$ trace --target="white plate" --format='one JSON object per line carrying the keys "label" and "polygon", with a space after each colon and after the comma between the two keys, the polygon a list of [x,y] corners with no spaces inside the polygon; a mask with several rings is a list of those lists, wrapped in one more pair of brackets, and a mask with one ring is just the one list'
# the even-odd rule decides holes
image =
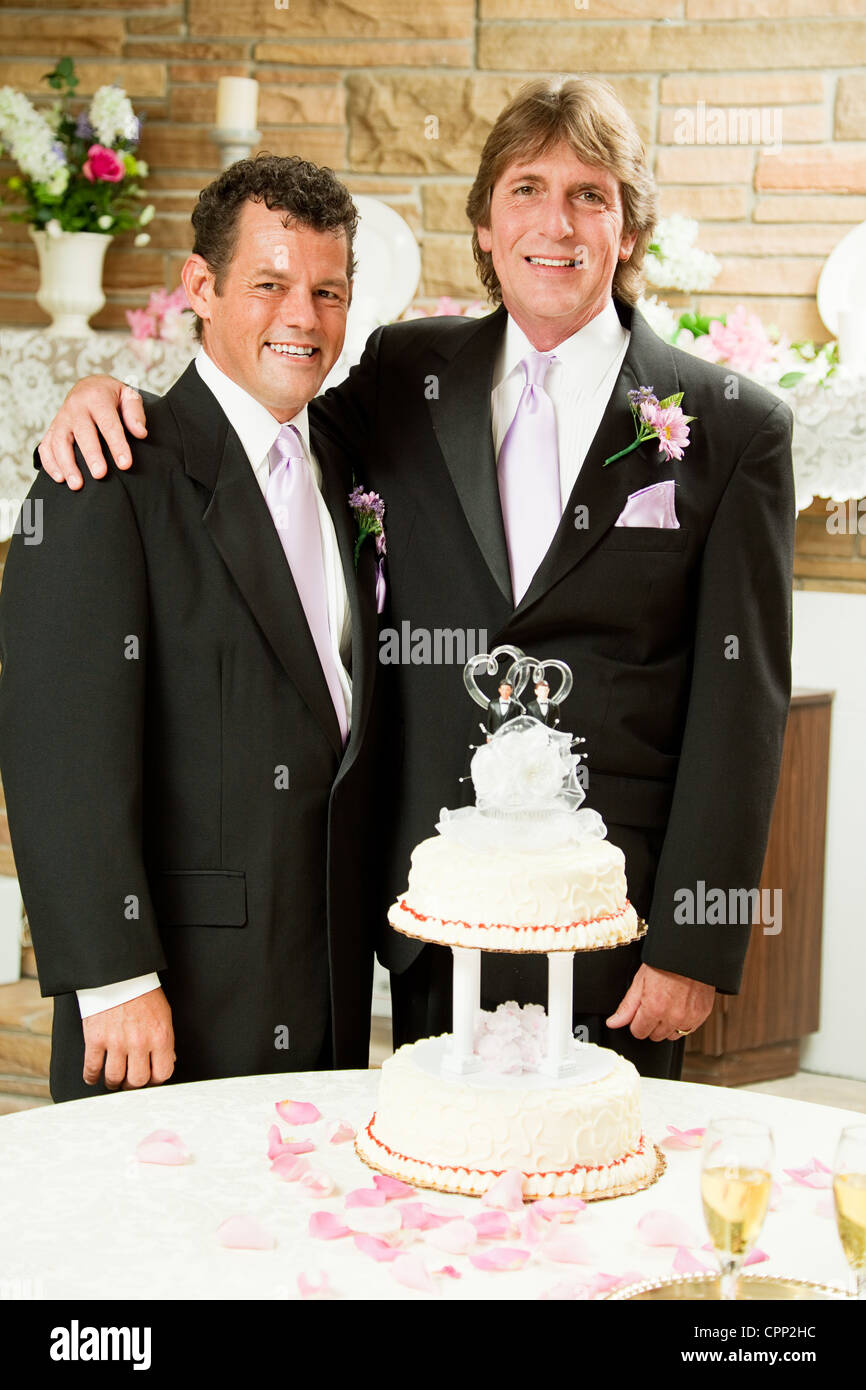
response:
{"label": "white plate", "polygon": [[419,246],[408,224],[394,209],[378,199],[370,196],[355,196],[354,201],[359,213],[359,223],[355,241],[356,272],[353,298],[369,312],[374,309],[380,321],[387,322],[397,318],[411,303],[420,279],[421,261]]}
{"label": "white plate", "polygon": [[817,293],[818,310],[824,324],[833,337],[839,336],[839,313],[849,309],[866,313],[866,221],[851,230],[838,244],[829,255],[819,278]]}

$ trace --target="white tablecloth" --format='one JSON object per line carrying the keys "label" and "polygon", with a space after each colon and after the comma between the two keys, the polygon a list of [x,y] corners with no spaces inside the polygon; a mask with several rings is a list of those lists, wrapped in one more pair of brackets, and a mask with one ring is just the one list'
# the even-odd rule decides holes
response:
{"label": "white tablecloth", "polygon": [[[27,1294],[48,1299],[297,1299],[299,1274],[325,1272],[338,1295],[359,1299],[423,1299],[425,1295],[396,1283],[390,1268],[359,1252],[350,1236],[326,1242],[308,1235],[310,1213],[321,1209],[345,1216],[345,1193],[372,1184],[372,1173],[354,1154],[351,1143],[333,1145],[325,1137],[329,1122],[342,1118],[358,1128],[375,1108],[378,1072],[340,1072],[245,1078],[122,1093],[0,1117],[0,1281],[9,1282],[6,1297]],[[831,1194],[793,1185],[782,1169],[805,1165],[814,1155],[831,1166],[840,1128],[864,1119],[853,1112],[752,1093],[689,1084],[644,1080],[642,1090],[645,1129],[656,1142],[665,1138],[668,1123],[683,1129],[705,1124],[711,1116],[742,1115],[765,1119],[775,1131],[780,1208],[769,1213],[759,1244],[772,1258],[752,1270],[847,1286],[847,1272],[830,1209]],[[675,1250],[643,1245],[635,1227],[643,1214],[661,1209],[678,1213],[695,1232],[694,1256],[711,1266],[699,1196],[700,1150],[678,1152],[666,1149],[667,1171],[657,1184],[639,1194],[590,1204],[566,1230],[583,1234],[592,1251],[592,1269],[614,1274],[633,1270],[655,1278],[671,1272]],[[447,1300],[532,1299],[587,1272],[585,1266],[555,1263],[535,1250],[523,1270],[497,1273],[475,1270],[467,1257],[442,1254],[416,1233],[410,1246],[431,1273],[452,1264],[463,1277],[435,1275],[436,1297]],[[273,1176],[266,1154],[268,1128],[278,1122],[274,1102],[288,1097],[316,1102],[323,1120],[290,1132],[317,1143],[310,1160],[336,1178],[339,1192],[323,1200]],[[222,1221],[238,1212],[253,1216],[278,1239],[274,1250],[257,1251],[222,1248],[215,1233]],[[177,1131],[194,1158],[181,1167],[146,1165],[134,1158],[138,1142],[158,1127]],[[419,1191],[419,1199],[458,1216],[482,1211],[479,1200]],[[514,1239],[496,1243],[527,1249],[522,1239]]]}

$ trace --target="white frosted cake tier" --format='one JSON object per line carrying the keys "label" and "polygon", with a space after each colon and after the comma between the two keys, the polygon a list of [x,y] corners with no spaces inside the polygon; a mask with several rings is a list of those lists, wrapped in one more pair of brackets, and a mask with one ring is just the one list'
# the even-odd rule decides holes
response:
{"label": "white frosted cake tier", "polygon": [[406,935],[442,944],[511,952],[581,951],[617,946],[636,939],[646,929],[627,898],[624,854],[607,840],[595,839],[550,849],[508,850],[474,848],[441,835],[421,842],[412,853],[407,893],[388,911],[390,924]]}
{"label": "white frosted cake tier", "polygon": [[633,1065],[608,1049],[590,1047],[596,1080],[554,1079],[536,1074],[455,1076],[441,1073],[441,1061],[452,1040],[447,1035],[404,1046],[383,1063],[377,1112],[356,1139],[356,1151],[370,1166],[419,1186],[469,1195],[482,1195],[505,1171],[517,1169],[523,1173],[525,1198],[574,1195],[589,1199],[618,1196],[648,1186],[659,1174],[664,1162],[641,1130],[638,1074]]}

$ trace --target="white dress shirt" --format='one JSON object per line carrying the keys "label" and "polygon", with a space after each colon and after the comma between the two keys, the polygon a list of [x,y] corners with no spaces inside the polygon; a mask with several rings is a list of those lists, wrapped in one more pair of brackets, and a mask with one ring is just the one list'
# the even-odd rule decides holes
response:
{"label": "white dress shirt", "polygon": [[[316,486],[331,641],[349,726],[351,728],[351,679],[345,665],[351,654],[351,621],[348,595],[334,525],[321,492],[321,470],[311,451],[306,405],[291,421],[301,436]],[[235,431],[248,458],[261,491],[265,494],[270,471],[270,455],[281,426],[270,412],[217,367],[202,348],[196,357],[196,367],[204,383],[213,394]],[[156,972],[125,981],[76,991],[81,1017],[85,1018],[124,1003],[162,986]]]}
{"label": "white dress shirt", "polygon": [[[553,349],[556,360],[548,367],[544,387],[553,402],[556,419],[560,477],[560,506],[564,509],[609,401],[629,343],[630,333],[620,322],[611,299],[605,308],[584,327]],[[502,344],[494,370],[491,400],[494,448],[497,460],[502,442],[515,415],[526,380],[520,363],[534,347],[509,314]]]}

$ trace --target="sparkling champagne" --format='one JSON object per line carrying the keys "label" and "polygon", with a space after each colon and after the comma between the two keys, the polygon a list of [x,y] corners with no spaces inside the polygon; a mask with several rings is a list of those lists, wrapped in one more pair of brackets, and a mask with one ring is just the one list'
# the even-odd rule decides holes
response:
{"label": "sparkling champagne", "polygon": [[701,1178],[701,1186],[705,1221],[715,1250],[721,1254],[741,1257],[748,1253],[761,1230],[768,1206],[771,1186],[771,1173],[765,1169],[734,1166],[704,1168]]}
{"label": "sparkling champagne", "polygon": [[842,1173],[836,1175],[833,1183],[838,1231],[846,1259],[851,1269],[857,1271],[866,1270],[866,1174],[856,1173]]}

